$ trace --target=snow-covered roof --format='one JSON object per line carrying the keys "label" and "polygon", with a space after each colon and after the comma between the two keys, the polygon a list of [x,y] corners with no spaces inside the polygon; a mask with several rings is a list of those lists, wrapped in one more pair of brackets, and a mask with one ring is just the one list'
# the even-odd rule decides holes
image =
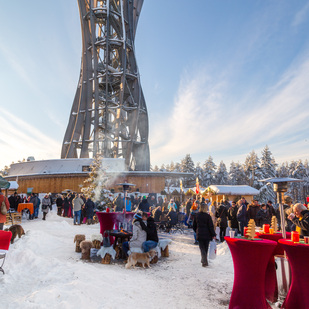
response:
{"label": "snow-covered roof", "polygon": [[[72,174],[89,173],[89,166],[93,163],[93,158],[73,158],[71,159],[62,159],[44,160],[32,161],[17,163],[11,165],[7,175],[4,177],[7,179],[11,179],[18,176],[51,175]],[[127,171],[125,167],[125,160],[121,158],[105,158],[102,159],[104,168],[106,168],[106,173],[119,173],[130,176],[131,174],[135,175],[151,177],[155,177],[159,176],[162,177],[181,178],[192,177],[193,173],[171,172],[135,171]]]}
{"label": "snow-covered roof", "polygon": [[17,190],[19,187],[18,183],[16,182],[18,181],[9,181],[10,185],[9,190]]}
{"label": "snow-covered roof", "polygon": [[258,181],[265,182],[273,183],[286,182],[303,182],[304,180],[293,178],[283,177],[285,178],[268,178],[261,180]]}
{"label": "snow-covered roof", "polygon": [[206,190],[209,188],[209,189],[213,191],[217,194],[226,195],[255,195],[259,194],[259,190],[256,189],[247,185],[210,185]]}
{"label": "snow-covered roof", "polygon": [[[85,173],[89,172],[89,166],[92,164],[93,160],[92,158],[74,158],[70,159],[58,159],[37,161],[33,161],[17,163],[11,165],[8,173],[7,177],[28,175],[47,174]],[[106,169],[107,172],[121,172],[125,171],[125,164],[124,159],[115,159],[103,158],[103,165]]]}

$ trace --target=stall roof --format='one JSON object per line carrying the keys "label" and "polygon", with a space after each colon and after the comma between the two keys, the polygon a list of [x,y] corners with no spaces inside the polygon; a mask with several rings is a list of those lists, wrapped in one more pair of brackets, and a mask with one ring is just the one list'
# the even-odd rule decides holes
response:
{"label": "stall roof", "polygon": [[209,187],[209,189],[217,194],[224,195],[255,195],[259,194],[259,190],[256,189],[247,185],[212,185],[206,188],[206,192]]}
{"label": "stall roof", "polygon": [[18,181],[9,181],[10,185],[9,190],[17,190],[19,186],[17,182]]}

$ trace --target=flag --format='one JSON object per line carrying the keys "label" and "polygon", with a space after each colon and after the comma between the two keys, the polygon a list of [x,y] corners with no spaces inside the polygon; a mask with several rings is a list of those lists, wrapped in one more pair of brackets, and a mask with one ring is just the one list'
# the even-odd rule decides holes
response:
{"label": "flag", "polygon": [[200,191],[199,186],[199,181],[197,176],[196,181],[196,194],[199,194]]}
{"label": "flag", "polygon": [[180,180],[180,185],[181,193],[183,191],[183,187],[182,180]]}

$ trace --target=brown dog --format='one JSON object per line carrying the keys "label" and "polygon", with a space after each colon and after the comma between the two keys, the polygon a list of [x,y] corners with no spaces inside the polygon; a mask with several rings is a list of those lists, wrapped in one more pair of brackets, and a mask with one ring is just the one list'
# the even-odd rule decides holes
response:
{"label": "brown dog", "polygon": [[150,250],[150,251],[146,253],[142,253],[132,252],[128,258],[128,260],[125,266],[126,269],[129,269],[132,265],[134,269],[135,267],[135,265],[140,262],[145,269],[145,265],[147,265],[149,269],[150,267],[150,262],[152,258],[156,255],[156,252],[154,250]]}
{"label": "brown dog", "polygon": [[5,230],[7,231],[11,231],[12,235],[11,242],[11,244],[13,244],[15,239],[17,236],[17,234],[20,239],[22,235],[26,235],[25,234],[24,230],[21,225],[13,225],[8,229]]}

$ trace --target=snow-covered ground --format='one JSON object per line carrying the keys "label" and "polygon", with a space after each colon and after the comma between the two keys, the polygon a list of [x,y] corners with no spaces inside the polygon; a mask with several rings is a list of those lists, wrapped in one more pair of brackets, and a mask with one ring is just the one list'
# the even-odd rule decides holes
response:
{"label": "snow-covered ground", "polygon": [[57,217],[55,209],[48,214],[46,222],[40,219],[30,221],[23,219],[22,225],[26,233],[21,239],[17,238],[10,248],[4,265],[5,275],[0,274],[0,309],[9,308],[41,308],[99,308],[202,308],[213,309],[227,308],[233,285],[233,265],[232,258],[226,243],[220,244],[217,248],[217,258],[210,261],[210,266],[205,268],[201,267],[199,247],[193,244],[194,240],[192,230],[187,230],[185,234],[179,234],[168,235],[174,241],[169,245],[170,257],[160,259],[157,264],[152,264],[150,269],[137,268],[133,269],[125,269],[124,263],[117,262],[109,265],[80,261],[81,253],[75,253],[74,235],[79,234],[86,234],[86,239],[91,240],[91,234],[99,234],[99,224],[74,226],[72,219]]}

